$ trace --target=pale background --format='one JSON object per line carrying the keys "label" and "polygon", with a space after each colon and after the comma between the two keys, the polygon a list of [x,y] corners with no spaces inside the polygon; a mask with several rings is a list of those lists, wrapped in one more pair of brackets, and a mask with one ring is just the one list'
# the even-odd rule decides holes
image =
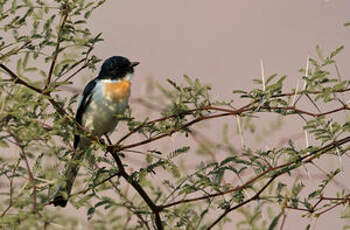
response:
{"label": "pale background", "polygon": [[[254,86],[251,80],[260,76],[260,58],[264,61],[266,75],[277,73],[288,75],[290,86],[295,86],[297,80],[302,76],[298,72],[299,68],[304,67],[308,55],[315,57],[315,47],[318,43],[326,54],[341,45],[345,45],[345,51],[338,55],[337,60],[343,79],[348,79],[350,70],[350,53],[348,49],[350,42],[350,27],[343,27],[344,22],[350,21],[350,1],[346,0],[274,0],[234,0],[186,0],[166,1],[162,0],[144,1],[116,1],[108,1],[100,8],[96,10],[90,21],[90,25],[95,33],[102,32],[105,40],[96,47],[95,52],[99,57],[104,58],[115,55],[121,55],[142,63],[137,68],[133,85],[132,98],[142,97],[145,92],[144,82],[147,77],[152,77],[162,84],[167,77],[181,82],[183,73],[212,84],[214,95],[219,98],[229,98],[233,89],[249,89]],[[298,212],[289,212],[284,230],[304,229],[307,223],[313,223],[313,229],[342,229],[343,225],[350,222],[339,218],[342,208],[338,208],[322,217],[315,226],[316,219],[301,218]],[[345,168],[350,165],[344,162],[344,185],[349,186],[346,175],[350,171]],[[279,141],[272,136],[272,142]],[[263,143],[268,146],[272,143]],[[233,217],[233,213],[228,217]]]}

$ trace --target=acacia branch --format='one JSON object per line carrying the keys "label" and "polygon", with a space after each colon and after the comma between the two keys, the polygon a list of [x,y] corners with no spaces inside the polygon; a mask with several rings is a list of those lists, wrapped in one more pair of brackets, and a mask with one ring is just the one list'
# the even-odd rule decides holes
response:
{"label": "acacia branch", "polygon": [[283,218],[281,222],[280,229],[281,230],[283,230],[287,216],[288,215],[284,213],[283,216]]}
{"label": "acacia branch", "polygon": [[[123,197],[128,204],[132,206],[135,206],[132,201],[131,201],[126,197],[128,196],[123,195],[121,190],[118,187],[112,180],[113,177],[117,175],[120,176],[119,172],[112,176],[111,176],[104,180],[103,183],[107,181],[108,181],[115,190],[119,193],[120,197]],[[148,226],[148,222],[144,219],[140,213],[135,213],[137,217],[145,227],[149,230],[150,230],[150,227]],[[131,220],[131,216],[129,216],[128,219],[127,223]],[[100,167],[96,164],[95,167],[98,168]],[[88,188],[87,192],[89,190]],[[129,208],[127,207],[126,207],[127,209]],[[126,228],[126,223],[125,226]]]}
{"label": "acacia branch", "polygon": [[228,214],[233,211],[252,201],[260,199],[260,195],[276,178],[280,175],[273,175],[269,180],[254,196],[247,200],[238,204],[235,206],[228,209],[215,220],[207,229],[209,230],[213,228],[217,223]]}
{"label": "acacia branch", "polygon": [[[287,209],[310,213],[310,214],[315,213],[314,215],[317,217],[318,217],[321,215],[326,213],[342,204],[349,203],[350,201],[350,194],[347,194],[349,195],[345,195],[343,198],[333,197],[325,197],[321,195],[317,202],[309,209],[296,207],[286,206]],[[319,204],[324,201],[337,201],[334,203],[330,203],[320,208],[316,209]],[[326,209],[323,208],[327,207]],[[323,211],[320,210],[324,209]]]}
{"label": "acacia branch", "polygon": [[5,174],[8,178],[9,182],[9,203],[6,209],[1,213],[0,217],[2,217],[10,210],[13,205],[13,195],[14,191],[13,182],[15,173],[21,161],[21,159],[19,158],[15,166],[12,170],[12,177],[8,176],[7,176],[6,172]]}
{"label": "acacia branch", "polygon": [[[169,136],[194,124],[202,121],[220,117],[240,115],[246,112],[253,112],[280,111],[293,112],[299,114],[303,114],[308,115],[314,117],[319,117],[327,115],[341,111],[350,110],[350,107],[346,106],[341,107],[333,110],[321,113],[313,113],[303,110],[299,109],[294,106],[278,107],[280,106],[251,106],[252,103],[242,107],[242,108],[235,110],[217,107],[211,106],[207,106],[203,107],[181,112],[181,113],[168,116],[153,120],[140,125],[121,138],[114,146],[114,151],[120,151],[131,148],[147,144],[152,142],[163,138]],[[198,117],[179,127],[175,128],[167,133],[163,133],[152,137],[148,139],[124,146],[120,146],[121,142],[122,142],[142,128],[149,125],[162,121],[174,118],[178,116],[184,116],[192,114],[193,112],[204,111],[211,111],[209,110],[216,111],[227,112],[225,113],[217,114],[206,116],[202,116]]]}
{"label": "acacia branch", "polygon": [[172,135],[175,132],[187,127],[200,121],[224,116],[233,115],[238,115],[244,112],[249,111],[249,107],[255,103],[255,101],[254,101],[236,110],[233,110],[221,108],[210,106],[206,106],[194,109],[182,111],[176,114],[168,115],[170,116],[163,117],[150,121],[141,124],[132,130],[124,136],[118,140],[116,144],[113,146],[117,147],[124,141],[133,134],[135,133],[144,127],[150,125],[163,121],[175,118],[193,114],[194,112],[214,110],[225,112],[229,112],[227,114],[223,114],[208,116],[203,116],[199,117],[180,127],[175,129],[168,133],[160,135],[159,137],[155,137],[148,140],[133,144],[134,145],[124,146],[118,149],[120,150],[125,149],[148,143],[161,138]]}
{"label": "acacia branch", "polygon": [[240,190],[241,190],[253,184],[260,179],[269,173],[280,170],[281,171],[276,172],[275,176],[279,176],[284,174],[288,172],[287,170],[283,171],[282,169],[287,167],[294,168],[300,167],[301,164],[297,167],[298,163],[310,163],[316,158],[329,151],[336,147],[338,147],[350,141],[350,135],[338,141],[335,141],[331,143],[300,158],[296,160],[289,162],[283,164],[272,168],[270,168],[253,178],[244,184],[228,190],[203,196],[187,199],[185,199],[166,204],[161,206],[162,209],[168,208],[177,205],[190,202],[199,201],[215,197],[220,196]]}
{"label": "acacia branch", "polygon": [[51,81],[52,74],[54,69],[59,52],[61,41],[61,37],[63,33],[63,31],[66,21],[68,17],[68,12],[67,10],[63,10],[62,13],[63,13],[62,18],[62,22],[59,28],[59,30],[57,34],[57,38],[56,45],[52,62],[51,63],[50,68],[48,74],[47,83],[46,81],[45,89],[47,89]]}
{"label": "acacia branch", "polygon": [[37,88],[36,87],[29,84],[25,81],[23,80],[16,74],[6,66],[2,63],[0,63],[0,68],[1,68],[8,73],[12,80],[15,84],[19,84],[24,86],[40,94],[43,94],[43,91],[41,89]]}
{"label": "acacia branch", "polygon": [[[31,43],[31,41],[28,41],[26,42],[21,46],[17,48],[15,48],[11,50],[4,54],[0,54],[1,56],[0,55],[0,60],[5,58],[6,57],[11,56],[17,54],[23,49]],[[6,47],[2,47],[1,51],[2,49],[3,51],[3,49],[13,45],[14,44],[15,44],[17,43],[13,43],[13,44],[11,44]]]}
{"label": "acacia branch", "polygon": [[21,150],[21,154],[24,160],[29,177],[30,183],[32,184],[33,188],[33,212],[35,213],[37,210],[37,188],[36,186],[34,177],[30,167],[29,162],[27,158],[26,151],[25,153],[24,148],[23,146],[19,146]]}
{"label": "acacia branch", "polygon": [[108,150],[114,159],[118,166],[120,174],[129,184],[131,184],[138,193],[143,199],[152,211],[155,216],[155,223],[157,227],[158,230],[163,230],[163,225],[161,220],[160,215],[161,208],[156,205],[151,199],[139,183],[131,176],[127,173],[121,160],[117,152],[116,153],[113,149],[109,148],[109,150]]}
{"label": "acacia branch", "polygon": [[87,63],[85,64],[78,69],[70,75],[64,80],[61,82],[67,82],[69,81],[80,72],[84,69],[90,65]]}
{"label": "acacia branch", "polygon": [[[316,91],[302,90],[304,91],[293,92],[277,94],[271,96],[272,98],[285,97],[297,95],[308,94],[319,94],[323,92],[321,91]],[[338,93],[349,92],[350,90],[350,88],[344,88],[346,89],[335,90],[331,92],[333,93]]]}
{"label": "acacia branch", "polygon": [[7,131],[14,140],[15,141],[15,145],[19,148],[21,152],[20,155],[24,160],[25,164],[29,179],[29,181],[31,184],[33,188],[33,213],[37,212],[37,188],[35,183],[35,179],[30,167],[26,152],[24,151],[25,146],[19,139],[16,134],[8,130]]}

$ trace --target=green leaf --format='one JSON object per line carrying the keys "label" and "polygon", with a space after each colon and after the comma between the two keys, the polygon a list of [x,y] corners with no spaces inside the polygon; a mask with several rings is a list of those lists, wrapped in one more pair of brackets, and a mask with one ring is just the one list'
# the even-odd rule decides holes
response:
{"label": "green leaf", "polygon": [[29,57],[30,52],[26,52],[25,55],[22,65],[23,69],[25,69],[28,63]]}
{"label": "green leaf", "polygon": [[323,63],[324,61],[324,57],[322,53],[322,51],[319,45],[317,45],[316,48],[316,52],[319,58]]}
{"label": "green leaf", "polygon": [[278,74],[272,74],[274,75],[269,76],[267,80],[266,79],[266,84],[267,86],[269,82],[273,80],[277,75],[278,77]]}
{"label": "green leaf", "polygon": [[95,211],[95,207],[90,207],[87,212],[88,217],[88,221],[89,220],[92,218]]}
{"label": "green leaf", "polygon": [[9,148],[9,147],[8,143],[4,140],[1,140],[0,138],[0,147],[5,148]]}
{"label": "green leaf", "polygon": [[247,92],[242,90],[233,90],[232,93],[235,94],[247,94]]}
{"label": "green leaf", "polygon": [[193,85],[193,81],[192,80],[188,75],[184,75],[184,77],[186,81],[189,85]]}
{"label": "green leaf", "polygon": [[282,216],[282,211],[280,214],[274,217],[268,228],[268,230],[274,230],[276,227],[281,216]]}
{"label": "green leaf", "polygon": [[344,46],[341,46],[338,48],[330,54],[330,59],[331,59],[335,56],[341,51],[344,49]]}
{"label": "green leaf", "polygon": [[21,75],[22,63],[22,59],[20,59],[22,58],[18,59],[16,67],[17,74]]}

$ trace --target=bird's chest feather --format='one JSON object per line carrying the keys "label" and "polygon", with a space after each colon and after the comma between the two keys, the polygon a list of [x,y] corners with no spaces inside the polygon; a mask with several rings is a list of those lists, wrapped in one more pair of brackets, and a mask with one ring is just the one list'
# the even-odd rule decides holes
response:
{"label": "bird's chest feather", "polygon": [[130,93],[130,87],[131,85],[129,81],[111,81],[108,80],[97,83],[95,88],[91,102],[85,112],[83,118],[83,125],[97,135],[101,135],[114,129],[118,122],[117,115],[123,113],[127,109],[128,105],[128,100]]}
{"label": "bird's chest feather", "polygon": [[130,93],[130,88],[131,84],[130,81],[124,80],[120,81],[108,81],[104,82],[104,92],[103,92],[105,96],[108,100],[115,101],[120,101],[125,99],[129,97]]}

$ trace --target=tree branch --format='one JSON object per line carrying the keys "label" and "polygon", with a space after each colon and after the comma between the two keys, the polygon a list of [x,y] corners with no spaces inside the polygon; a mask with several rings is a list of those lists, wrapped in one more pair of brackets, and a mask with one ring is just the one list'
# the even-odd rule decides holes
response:
{"label": "tree branch", "polygon": [[19,76],[12,71],[6,66],[2,63],[0,63],[0,68],[1,68],[7,72],[10,76],[12,80],[15,84],[20,84],[27,87],[40,94],[43,94],[43,92],[42,90],[31,85],[26,82],[20,78],[19,77]]}
{"label": "tree branch", "polygon": [[118,166],[119,170],[120,170],[120,174],[124,179],[130,183],[143,199],[147,204],[152,211],[155,216],[155,223],[157,227],[158,230],[163,230],[163,225],[160,217],[160,213],[161,209],[152,201],[148,195],[144,190],[140,184],[131,177],[125,170],[124,165],[123,165],[117,152],[114,151],[113,148],[109,148],[108,150],[113,157]]}
{"label": "tree branch", "polygon": [[[194,124],[202,121],[220,117],[240,115],[245,112],[251,112],[258,109],[260,110],[255,112],[265,112],[263,110],[271,111],[275,110],[292,111],[299,114],[303,114],[308,115],[314,117],[319,117],[345,110],[350,110],[350,107],[346,106],[340,108],[325,112],[321,113],[312,113],[304,110],[298,109],[293,106],[280,107],[276,106],[259,106],[249,107],[252,103],[242,107],[242,108],[235,110],[211,106],[207,106],[190,110],[184,112],[153,120],[140,125],[121,138],[114,146],[115,151],[121,151],[125,149],[133,148],[139,146],[144,145],[171,135],[176,132],[177,132]],[[121,142],[122,142],[142,128],[148,125],[152,124],[179,116],[183,116],[191,114],[198,111],[207,111],[209,110],[227,112],[208,116],[204,116],[198,117],[187,123],[179,127],[175,128],[169,132],[154,136],[148,139],[124,146],[120,146]]]}
{"label": "tree branch", "polygon": [[[350,136],[349,136],[337,141],[335,141],[331,143],[300,158],[296,160],[271,168],[268,169],[250,180],[244,184],[231,189],[225,191],[207,195],[188,199],[185,199],[177,201],[164,205],[160,206],[161,209],[163,209],[180,204],[197,201],[199,201],[211,198],[218,196],[220,196],[240,190],[254,183],[267,174],[277,170],[292,166],[293,164],[303,163],[311,163],[313,159],[314,159],[336,147],[338,147],[348,142],[350,142]],[[281,171],[273,175],[278,176],[285,174],[289,171],[285,171],[281,170]],[[303,164],[300,164],[299,167],[302,165]],[[298,166],[294,166],[295,168]]]}
{"label": "tree branch", "polygon": [[228,209],[215,220],[207,229],[209,230],[213,228],[217,223],[229,213],[232,211],[237,209],[248,203],[252,202],[250,201],[258,200],[261,193],[280,175],[273,175],[269,180],[254,196],[247,200],[243,202],[238,204],[235,206]]}
{"label": "tree branch", "polygon": [[45,85],[44,89],[47,89],[51,81],[52,74],[54,69],[59,52],[58,52],[60,48],[61,41],[60,41],[63,31],[66,21],[68,17],[68,11],[66,10],[62,10],[62,22],[60,26],[59,30],[57,34],[57,38],[56,45],[52,62],[51,61],[50,69],[49,69],[47,81]]}

